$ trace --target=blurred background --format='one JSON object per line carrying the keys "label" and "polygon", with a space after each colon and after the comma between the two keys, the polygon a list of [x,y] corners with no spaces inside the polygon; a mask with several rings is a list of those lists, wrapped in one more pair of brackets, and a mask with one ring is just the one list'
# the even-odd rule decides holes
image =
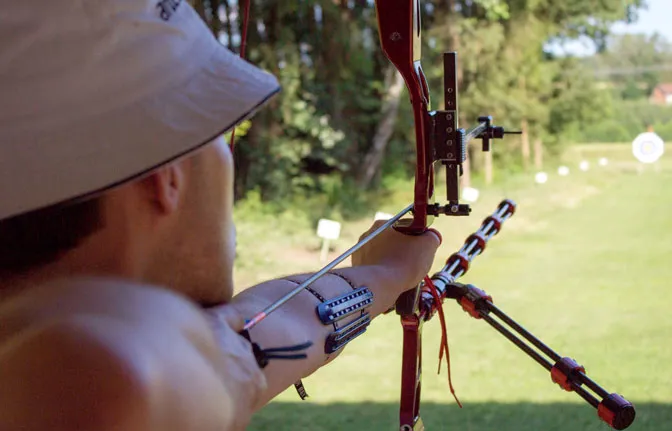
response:
{"label": "blurred background", "polygon": [[[518,210],[463,279],[489,292],[498,306],[563,355],[574,357],[598,383],[636,403],[637,418],[630,431],[672,430],[672,292],[672,235],[672,162],[668,152],[652,163],[641,163],[633,154],[633,140],[643,132],[653,131],[664,141],[672,140],[672,0],[445,0],[422,2],[424,70],[430,81],[433,109],[442,109],[442,51],[458,51],[460,120],[462,128],[472,126],[479,115],[493,114],[496,124],[524,132],[494,143],[492,153],[483,153],[473,146],[462,186],[478,190],[471,218],[439,219],[434,224],[445,236],[434,266],[436,270],[504,197],[518,202]],[[324,241],[315,234],[320,218],[340,222],[340,234],[325,247],[329,258],[347,249],[372,222],[377,211],[394,214],[411,202],[415,154],[413,119],[404,83],[380,51],[374,2],[357,0],[293,1],[252,1],[246,58],[276,74],[284,90],[268,107],[236,130],[236,222],[238,229],[237,287],[241,289],[270,278],[318,269]],[[510,431],[608,430],[584,401],[552,384],[549,374],[483,322],[469,318],[452,300],[446,303],[453,381],[464,408],[458,409],[448,389],[445,366],[437,376],[439,333],[438,319],[426,323],[422,410],[427,430]],[[291,388],[257,415],[249,430],[386,430],[397,429],[401,355],[401,325],[392,313],[375,321],[365,336],[353,341],[341,358],[304,381],[311,398],[302,402]],[[239,53],[241,28],[238,0],[191,1],[225,46]],[[650,144],[634,146],[640,151],[651,151]]]}

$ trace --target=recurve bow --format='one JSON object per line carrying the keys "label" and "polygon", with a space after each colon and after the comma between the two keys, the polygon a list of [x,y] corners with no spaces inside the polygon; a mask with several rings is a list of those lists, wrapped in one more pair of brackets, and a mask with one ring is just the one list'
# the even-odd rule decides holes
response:
{"label": "recurve bow", "polygon": [[[380,42],[382,50],[404,79],[408,91],[413,112],[415,130],[416,164],[412,218],[394,226],[397,230],[412,235],[424,233],[437,215],[465,216],[470,214],[469,206],[460,202],[460,179],[469,141],[476,138],[483,140],[483,150],[488,152],[491,139],[504,137],[504,128],[492,126],[491,117],[480,117],[476,126],[469,130],[460,129],[458,123],[457,53],[449,52],[444,54],[444,110],[432,110],[429,88],[421,63],[421,4],[419,0],[375,0]],[[404,334],[400,412],[400,429],[404,431],[424,429],[419,413],[421,388],[422,324],[425,317],[420,307],[421,285],[401,296],[396,305],[396,311],[400,316]],[[445,204],[436,203],[434,188],[435,163],[443,164],[446,176],[447,195]]]}

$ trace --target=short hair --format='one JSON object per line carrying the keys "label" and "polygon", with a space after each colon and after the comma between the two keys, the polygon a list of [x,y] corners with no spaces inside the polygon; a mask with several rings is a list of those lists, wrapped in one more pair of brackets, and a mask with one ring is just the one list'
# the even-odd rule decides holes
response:
{"label": "short hair", "polygon": [[55,261],[65,253],[79,245],[88,237],[103,227],[102,197],[95,197],[72,203],[55,205],[16,216],[0,221],[0,276],[7,276],[18,275]]}

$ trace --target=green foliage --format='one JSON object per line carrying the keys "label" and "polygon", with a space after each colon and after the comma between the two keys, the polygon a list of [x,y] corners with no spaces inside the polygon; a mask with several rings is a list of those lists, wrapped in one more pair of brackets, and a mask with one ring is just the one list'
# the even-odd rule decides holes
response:
{"label": "green foliage", "polygon": [[509,7],[507,2],[502,0],[477,0],[474,2],[482,6],[486,11],[486,18],[490,20],[504,20],[509,19],[510,15]]}
{"label": "green foliage", "polygon": [[604,52],[584,59],[584,63],[595,72],[598,79],[607,80],[618,89],[624,89],[628,87],[635,87],[643,92],[643,96],[648,96],[654,87],[660,82],[672,80],[672,72],[663,66],[672,65],[672,43],[660,35],[655,33],[651,35],[639,34],[626,34],[610,36]]}
{"label": "green foliage", "polygon": [[552,136],[561,137],[570,137],[575,136],[578,129],[594,123],[606,117],[610,117],[612,104],[611,95],[607,92],[597,89],[594,82],[585,78],[587,70],[577,67],[577,60],[570,58],[558,60],[558,65],[562,72],[554,83],[555,88],[553,92],[554,101],[550,114],[548,126],[548,133]]}
{"label": "green foliage", "polygon": [[[373,196],[383,196],[395,180],[412,178],[415,164],[413,119],[405,90],[399,98],[399,110],[388,119],[384,110],[390,97],[390,68],[379,47],[374,2],[282,2],[261,0],[252,2],[247,54],[250,61],[276,74],[284,91],[252,119],[236,128],[236,197],[272,202],[275,208],[285,208],[294,203],[334,217],[348,217],[359,212]],[[598,91],[599,80],[590,72],[600,65],[622,68],[617,51],[629,52],[630,63],[659,61],[667,45],[660,39],[612,38],[606,30],[614,21],[632,19],[642,0],[603,0],[599,2],[539,0],[428,0],[423,2],[423,63],[433,94],[432,108],[441,108],[442,67],[440,54],[447,49],[459,51],[461,126],[470,127],[479,115],[492,114],[498,123],[515,130],[525,120],[533,137],[542,137],[548,153],[558,152],[569,141],[596,135],[595,129],[616,130],[612,135],[627,134],[630,126],[615,122],[618,127],[594,126],[610,116],[621,97],[636,100],[661,78],[660,73],[629,81],[622,90]],[[236,53],[240,48],[241,22],[237,20],[239,0],[192,0],[213,31]],[[544,49],[550,41],[586,34],[606,49],[592,61],[553,57]],[[375,168],[376,176],[368,197],[353,184],[375,150],[372,144],[382,124],[392,119],[391,136],[385,138],[382,161]],[[502,173],[516,171],[521,161],[518,141],[512,139],[499,146],[494,161]],[[474,164],[476,178],[480,164]]]}
{"label": "green foliage", "polygon": [[651,87],[652,86],[648,85],[644,88],[638,84],[637,80],[633,79],[627,79],[621,91],[621,96],[623,100],[635,100],[644,98],[650,94]]}
{"label": "green foliage", "polygon": [[601,0],[597,2],[581,0],[550,1],[544,0],[522,1],[522,3],[534,8],[536,13],[550,26],[554,27],[551,38],[560,39],[571,39],[582,36],[590,38],[595,44],[599,51],[603,51],[607,45],[610,34],[609,27],[614,21],[630,21],[636,17],[636,11],[645,5],[645,0]]}
{"label": "green foliage", "polygon": [[646,100],[637,100],[633,101],[623,101],[613,105],[613,113],[599,120],[583,124],[576,137],[576,141],[589,142],[630,142],[639,134],[646,131],[649,126],[665,140],[672,140],[672,107],[653,105]]}
{"label": "green foliage", "polygon": [[601,99],[599,103],[609,107],[600,117],[580,122],[572,135],[573,140],[584,142],[630,142],[640,133],[645,132],[650,125],[664,139],[672,139],[672,107],[653,105],[648,99],[654,87],[661,82],[670,82],[672,75],[667,66],[672,65],[672,44],[656,34],[650,36],[635,34],[626,34],[610,37],[606,50],[600,54],[581,60],[588,70],[592,70],[602,90],[598,92]]}

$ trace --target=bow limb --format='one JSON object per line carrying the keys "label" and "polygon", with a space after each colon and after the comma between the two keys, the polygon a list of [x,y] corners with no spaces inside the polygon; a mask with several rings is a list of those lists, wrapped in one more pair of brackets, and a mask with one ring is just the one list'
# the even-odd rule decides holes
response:
{"label": "bow limb", "polygon": [[422,234],[432,222],[432,218],[428,214],[428,207],[433,201],[433,159],[427,132],[430,122],[429,108],[430,102],[429,90],[421,64],[420,5],[419,0],[376,0],[376,9],[382,50],[404,79],[409,94],[414,116],[416,144],[416,164],[413,218],[397,228],[409,234]]}
{"label": "bow limb", "polygon": [[[425,76],[421,64],[421,34],[420,5],[418,0],[376,0],[376,8],[381,46],[386,56],[394,65],[403,78],[409,93],[413,110],[416,142],[416,165],[413,210],[413,217],[397,225],[396,229],[407,234],[416,235],[425,232],[433,220],[428,213],[428,207],[433,201],[433,158],[428,137],[430,96]],[[420,286],[400,296],[396,306],[397,312],[400,316],[403,330],[403,349],[400,412],[400,430],[407,431],[424,429],[419,413],[421,389],[422,339],[422,322],[418,306]]]}

